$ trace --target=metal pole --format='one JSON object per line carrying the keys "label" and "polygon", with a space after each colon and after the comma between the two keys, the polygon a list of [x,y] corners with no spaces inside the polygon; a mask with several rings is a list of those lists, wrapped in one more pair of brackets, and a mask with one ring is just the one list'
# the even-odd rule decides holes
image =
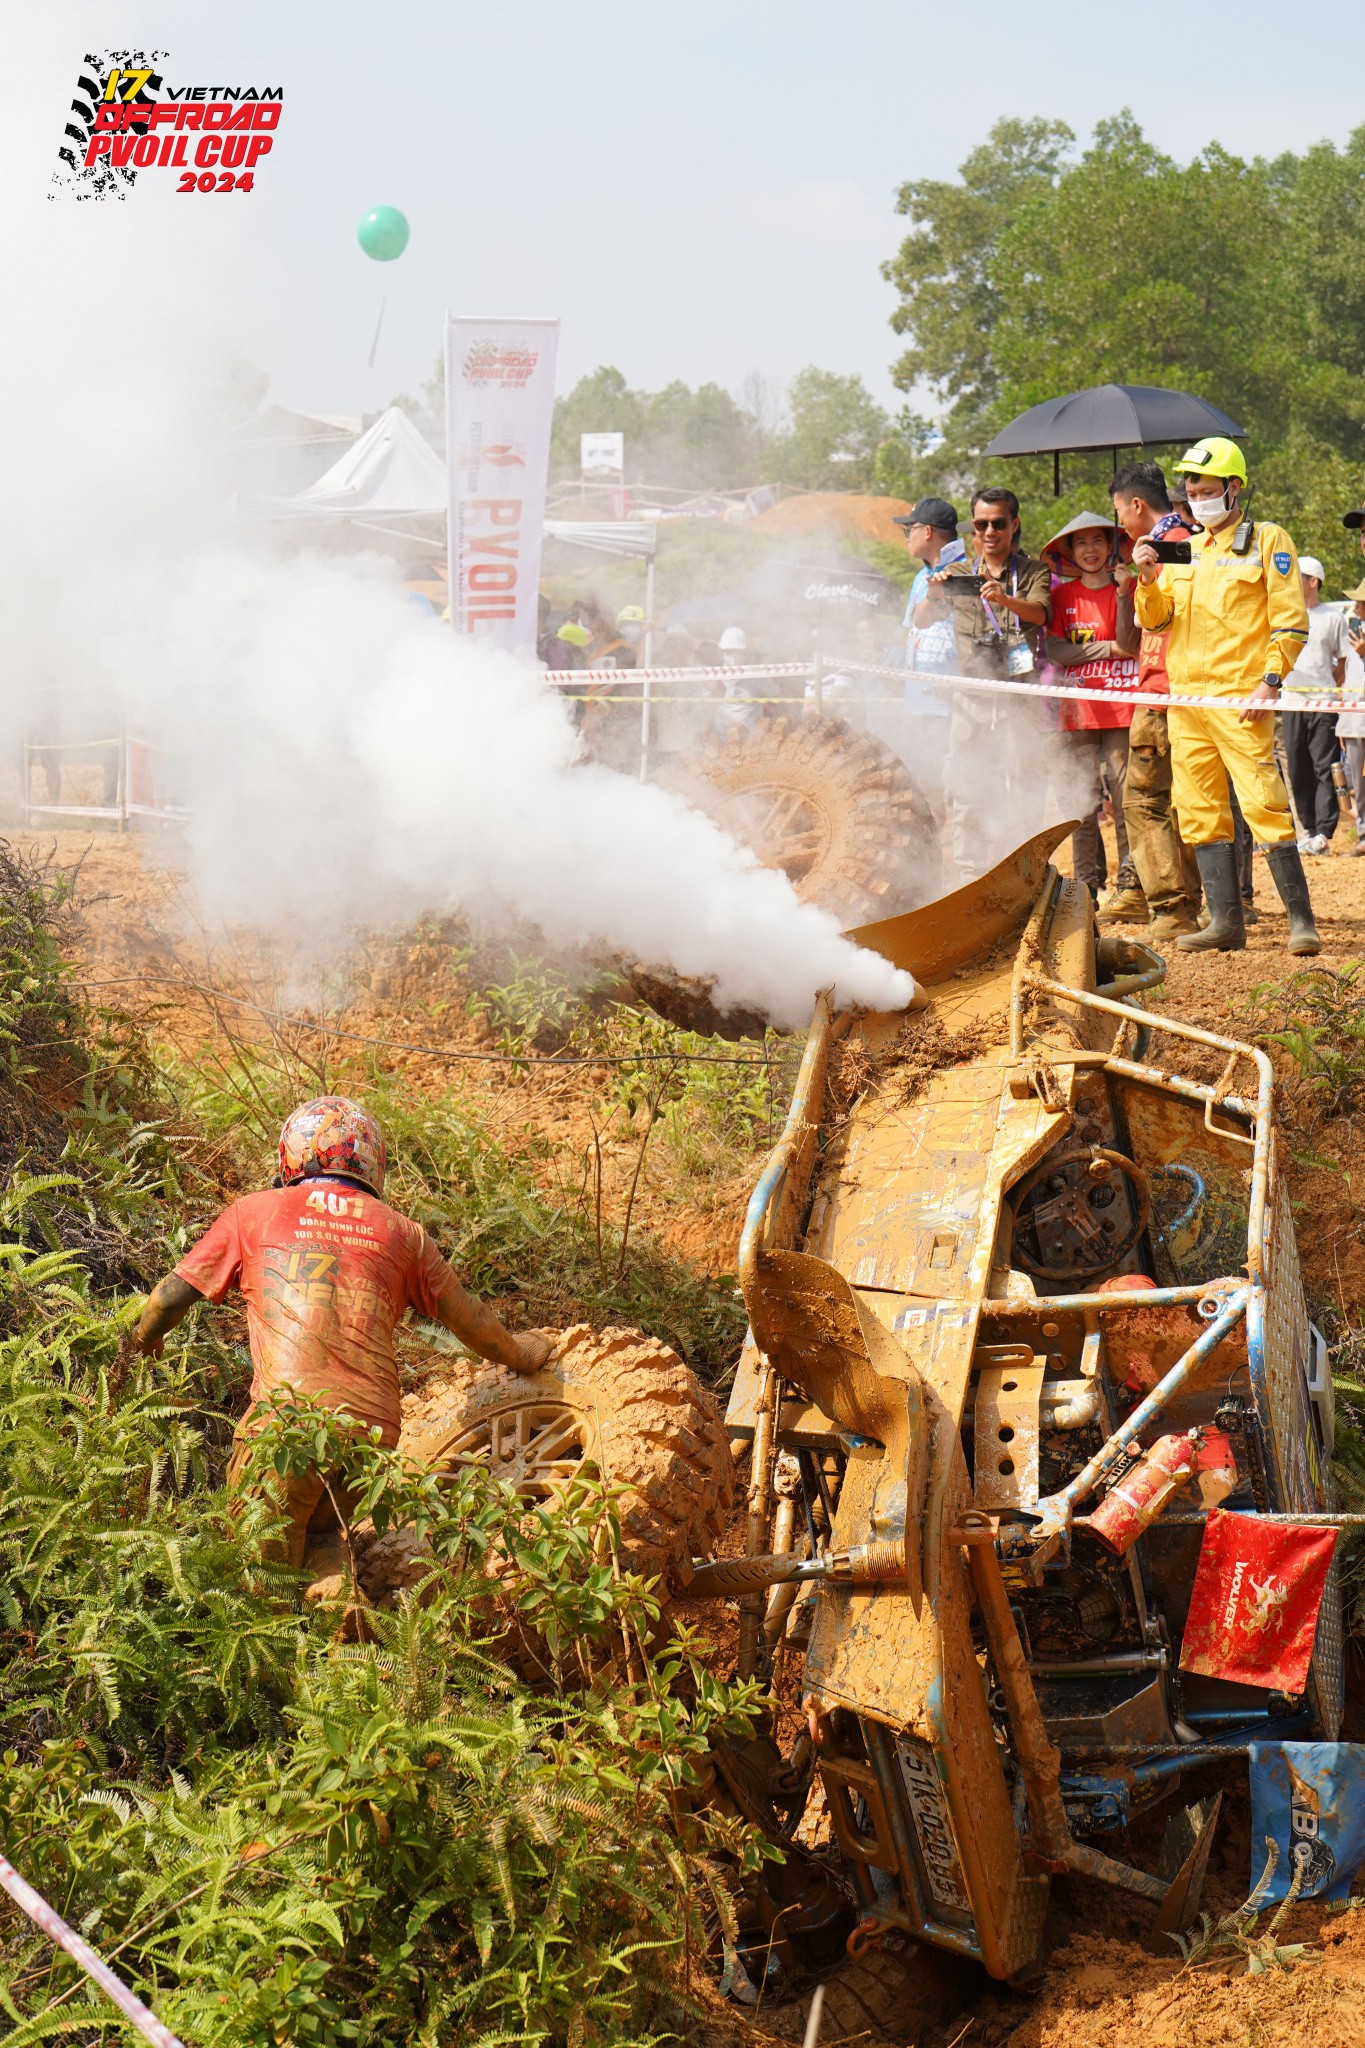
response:
{"label": "metal pole", "polygon": [[652,553],[647,560],[645,595],[645,618],[642,649],[645,674],[642,685],[640,781],[647,781],[650,732],[651,690],[650,670],[652,666],[655,587],[655,558]]}

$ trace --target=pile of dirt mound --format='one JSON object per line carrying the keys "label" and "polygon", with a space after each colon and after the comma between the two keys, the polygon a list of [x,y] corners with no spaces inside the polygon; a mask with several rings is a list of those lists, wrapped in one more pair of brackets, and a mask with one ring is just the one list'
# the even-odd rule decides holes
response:
{"label": "pile of dirt mound", "polygon": [[912,510],[908,502],[894,497],[836,492],[809,492],[785,498],[753,519],[753,530],[766,534],[829,535],[840,539],[870,541],[904,547],[904,531],[894,523],[896,517]]}

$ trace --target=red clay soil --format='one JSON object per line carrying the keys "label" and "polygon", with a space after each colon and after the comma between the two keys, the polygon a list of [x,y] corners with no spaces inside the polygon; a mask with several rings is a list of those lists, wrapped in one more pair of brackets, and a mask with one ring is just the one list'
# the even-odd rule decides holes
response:
{"label": "red clay soil", "polygon": [[910,503],[895,498],[836,492],[809,492],[785,498],[752,520],[753,530],[764,534],[823,535],[839,540],[874,541],[904,549],[904,530],[894,524],[895,517],[910,512]]}

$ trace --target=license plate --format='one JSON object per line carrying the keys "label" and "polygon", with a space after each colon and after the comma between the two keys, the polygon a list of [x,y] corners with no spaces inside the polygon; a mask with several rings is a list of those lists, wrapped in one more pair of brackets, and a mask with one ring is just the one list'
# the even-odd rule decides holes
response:
{"label": "license plate", "polygon": [[930,1892],[938,1907],[971,1914],[961,1863],[931,1748],[904,1736],[895,1744],[902,1776],[915,1825]]}

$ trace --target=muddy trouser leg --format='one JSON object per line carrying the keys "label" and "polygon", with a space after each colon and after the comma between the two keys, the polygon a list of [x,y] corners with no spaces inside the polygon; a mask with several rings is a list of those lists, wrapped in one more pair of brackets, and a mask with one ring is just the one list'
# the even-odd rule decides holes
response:
{"label": "muddy trouser leg", "polygon": [[1102,799],[1101,776],[1104,734],[1097,731],[1066,731],[1057,736],[1078,784],[1084,775],[1086,787],[1077,804],[1083,814],[1071,840],[1073,875],[1095,895],[1100,887],[1102,843],[1098,820],[1098,809]]}
{"label": "muddy trouser leg", "polygon": [[1359,737],[1344,737],[1341,742],[1345,760],[1347,780],[1355,802],[1355,829],[1358,838],[1365,840],[1365,736]]}
{"label": "muddy trouser leg", "polygon": [[339,1529],[338,1508],[349,1517],[355,1501],[336,1476],[311,1467],[302,1473],[279,1474],[271,1470],[249,1476],[246,1470],[255,1433],[238,1429],[225,1481],[230,1494],[264,1498],[287,1525],[281,1535],[262,1544],[263,1559],[297,1569],[303,1566],[309,1536]]}
{"label": "muddy trouser leg", "polygon": [[[1200,887],[1193,855],[1181,839],[1171,801],[1172,779],[1171,754],[1165,713],[1152,707],[1137,708],[1129,733],[1128,762],[1122,806],[1131,858],[1153,915],[1197,907]],[[1193,888],[1187,868],[1194,867]]]}

